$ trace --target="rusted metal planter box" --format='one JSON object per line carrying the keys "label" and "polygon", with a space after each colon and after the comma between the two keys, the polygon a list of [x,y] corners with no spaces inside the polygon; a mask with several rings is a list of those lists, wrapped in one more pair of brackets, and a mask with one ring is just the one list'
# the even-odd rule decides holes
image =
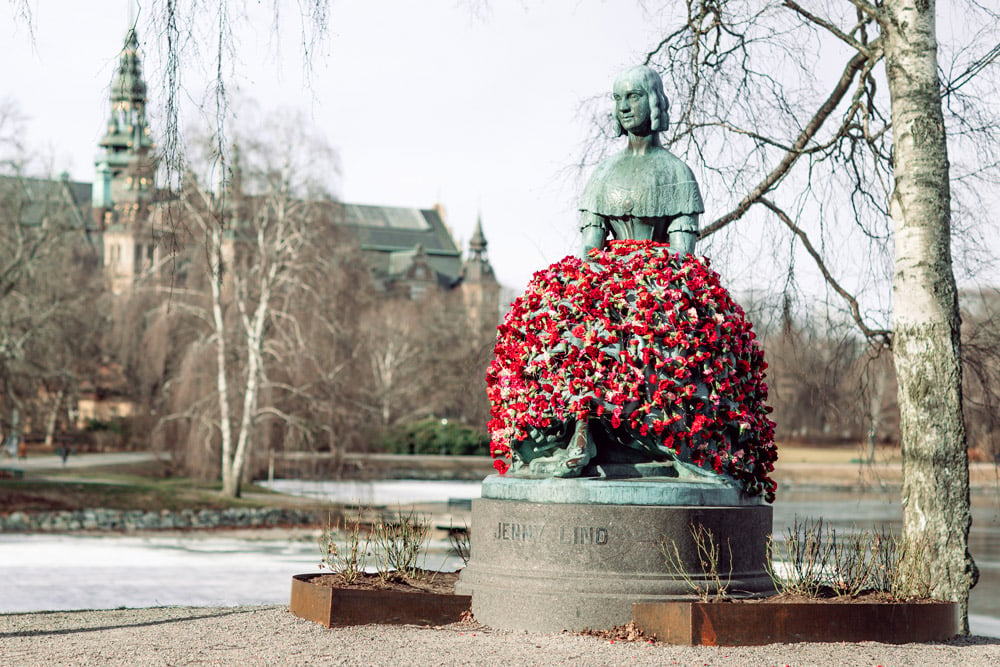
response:
{"label": "rusted metal planter box", "polygon": [[312,573],[292,576],[290,611],[297,616],[329,627],[350,625],[381,624],[441,625],[459,621],[463,613],[470,610],[472,596],[423,592],[409,592],[339,588],[314,584],[310,580],[324,573]]}
{"label": "rusted metal planter box", "polygon": [[872,641],[886,643],[904,643],[948,640],[958,634],[958,604],[950,602],[901,602],[841,603],[819,600],[815,602],[668,602],[634,603],[632,617],[644,634],[670,644],[732,646],[806,642],[849,642]]}

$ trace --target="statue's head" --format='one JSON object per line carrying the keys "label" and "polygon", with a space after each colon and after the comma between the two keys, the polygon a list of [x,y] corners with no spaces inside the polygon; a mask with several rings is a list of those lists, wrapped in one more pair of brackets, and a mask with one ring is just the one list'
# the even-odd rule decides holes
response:
{"label": "statue's head", "polygon": [[[652,132],[658,132],[667,131],[669,124],[669,103],[664,91],[661,79],[657,72],[648,66],[640,65],[625,70],[619,74],[615,81],[614,88],[616,96],[627,90],[641,90],[646,96],[650,118],[650,128]],[[620,121],[618,111],[618,105],[616,101],[613,123],[615,136],[620,136],[626,133]]]}

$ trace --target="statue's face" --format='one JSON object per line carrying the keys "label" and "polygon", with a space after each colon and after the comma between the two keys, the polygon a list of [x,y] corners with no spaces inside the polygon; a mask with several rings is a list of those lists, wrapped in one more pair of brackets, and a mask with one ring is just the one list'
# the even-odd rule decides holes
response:
{"label": "statue's face", "polygon": [[629,78],[620,78],[614,84],[613,95],[617,120],[626,132],[643,135],[651,132],[651,113],[648,98],[648,94],[640,82]]}

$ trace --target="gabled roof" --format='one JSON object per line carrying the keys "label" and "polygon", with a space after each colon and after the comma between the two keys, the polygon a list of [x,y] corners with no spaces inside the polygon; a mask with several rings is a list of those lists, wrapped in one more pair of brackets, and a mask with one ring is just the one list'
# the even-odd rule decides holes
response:
{"label": "gabled roof", "polygon": [[17,198],[17,205],[21,212],[21,222],[29,225],[40,224],[45,217],[56,214],[61,216],[65,215],[63,222],[71,227],[86,231],[92,231],[96,229],[90,214],[91,198],[91,184],[63,179],[52,179],[10,176],[0,176],[0,198]]}
{"label": "gabled roof", "polygon": [[461,252],[437,211],[429,209],[364,205],[344,203],[340,222],[354,234],[374,271],[384,277],[395,275],[403,267],[408,267],[416,248],[421,247],[434,271],[450,282],[457,281],[461,274]]}

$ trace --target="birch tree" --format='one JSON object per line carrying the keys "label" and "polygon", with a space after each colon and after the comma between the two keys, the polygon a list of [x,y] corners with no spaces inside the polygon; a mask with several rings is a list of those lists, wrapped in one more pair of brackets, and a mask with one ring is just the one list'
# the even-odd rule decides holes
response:
{"label": "birch tree", "polygon": [[[894,158],[893,165],[894,187],[889,206],[894,225],[893,350],[898,381],[903,473],[904,538],[911,543],[921,540],[929,545],[934,577],[930,592],[946,599],[957,599],[967,607],[967,595],[978,574],[968,550],[968,535],[971,524],[967,446],[962,400],[962,374],[958,301],[951,257],[951,200],[947,146],[938,73],[934,1],[888,0],[876,14],[883,36],[890,97]],[[910,548],[906,568],[918,571],[929,554]],[[963,610],[963,630],[967,632],[967,609]]]}
{"label": "birch tree", "polygon": [[[186,349],[186,354],[203,360],[208,342],[212,351],[213,410],[209,437],[218,439],[223,494],[238,497],[261,422],[277,412],[272,404],[262,405],[262,396],[273,393],[267,365],[278,320],[290,316],[280,308],[292,293],[303,288],[300,272],[304,251],[332,220],[328,219],[332,204],[321,192],[320,181],[331,173],[318,168],[317,162],[329,162],[333,155],[312,137],[303,135],[303,125],[281,121],[262,133],[269,140],[262,143],[244,141],[234,163],[222,169],[226,180],[213,192],[189,174],[169,219],[189,232],[190,257],[199,258],[204,286],[167,287],[171,295],[178,298],[178,306],[206,324],[205,335]],[[186,364],[181,385],[191,391],[178,400],[184,409],[171,415],[204,424],[206,403],[198,397],[204,384],[192,383],[191,375],[203,372],[202,363]],[[203,428],[191,431],[205,438]]]}
{"label": "birch tree", "polygon": [[[265,327],[272,316],[271,308],[275,293],[304,241],[300,207],[306,205],[289,199],[288,174],[274,174],[267,190],[255,204],[248,220],[231,219],[223,207],[225,200],[217,198],[196,183],[188,182],[181,196],[186,219],[204,238],[212,341],[215,354],[214,374],[218,416],[218,432],[221,444],[221,474],[223,495],[239,497],[248,455],[253,445],[261,387],[264,376]],[[241,343],[237,349],[229,350],[235,335]],[[229,379],[234,376],[239,377],[239,384],[233,387]],[[239,372],[234,374],[233,364],[238,364]]]}
{"label": "birch tree", "polygon": [[[795,290],[796,258],[806,258],[830,295],[874,347],[891,346],[897,375],[904,464],[904,538],[908,544],[927,544],[929,551],[909,550],[933,561],[931,594],[962,603],[962,630],[967,632],[967,600],[978,574],[967,547],[970,522],[966,436],[962,413],[960,335],[952,252],[974,253],[978,239],[976,227],[965,223],[955,235],[951,212],[961,203],[964,223],[978,194],[974,185],[996,179],[998,124],[977,100],[977,82],[992,74],[998,54],[996,16],[982,5],[969,3],[967,25],[976,26],[960,45],[947,49],[948,62],[939,63],[934,0],[844,0],[838,3],[746,2],[739,0],[686,0],[684,22],[650,51],[646,62],[661,68],[675,107],[669,139],[672,149],[700,166],[708,201],[723,210],[702,226],[702,247],[719,251],[761,236],[756,230],[766,230],[764,244],[789,260],[786,288]],[[963,161],[949,164],[948,143],[962,146]],[[951,184],[963,186],[963,200],[952,200]],[[739,241],[730,226],[741,220]],[[918,563],[908,562],[905,568],[916,573]]]}

